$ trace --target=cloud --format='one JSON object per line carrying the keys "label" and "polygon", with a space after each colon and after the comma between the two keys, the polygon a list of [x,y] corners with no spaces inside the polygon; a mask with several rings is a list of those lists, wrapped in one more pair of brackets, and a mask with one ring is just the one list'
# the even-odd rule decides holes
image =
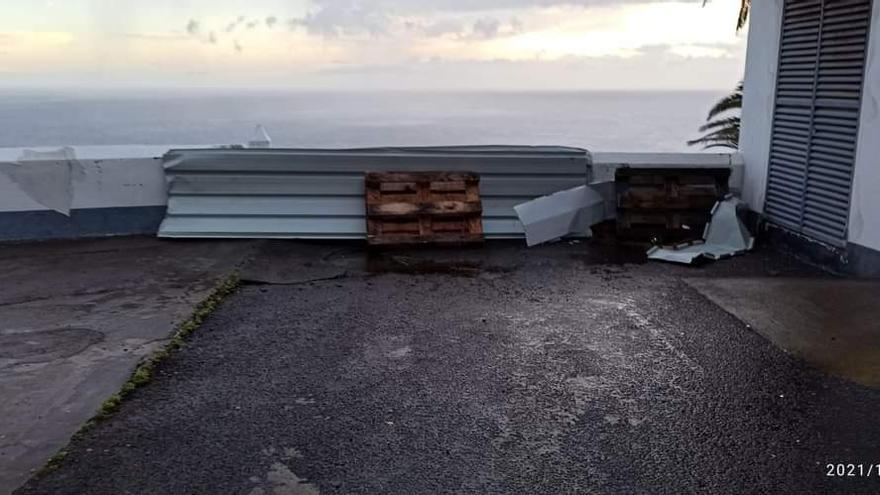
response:
{"label": "cloud", "polygon": [[[613,8],[637,5],[672,3],[690,3],[697,7],[704,0],[442,0],[310,0],[311,7],[304,16],[290,18],[287,23],[292,30],[305,29],[307,33],[328,38],[353,37],[368,35],[373,37],[390,36],[404,32],[432,37],[453,34],[462,39],[485,40],[505,35],[518,34],[524,32],[524,24],[520,17],[546,12],[546,8],[566,9],[573,12],[583,12],[592,7]],[[500,21],[509,16],[509,22]]]}
{"label": "cloud", "polygon": [[404,29],[413,35],[428,38],[436,38],[449,36],[459,41],[472,41],[489,40],[506,36],[511,36],[522,33],[525,25],[516,17],[511,18],[506,24],[496,17],[486,16],[481,16],[469,22],[465,19],[451,18],[443,18],[436,20],[409,20],[404,22]]}
{"label": "cloud", "polygon": [[407,31],[416,35],[430,38],[443,36],[451,34],[460,35],[465,32],[465,24],[459,19],[448,19],[430,20],[408,20],[404,22],[404,27]]}
{"label": "cloud", "polygon": [[[52,38],[45,33],[17,34],[13,39],[0,34],[0,50],[7,49],[13,56],[0,59],[0,65],[13,65],[22,73],[57,66],[60,60],[79,75],[82,67],[98,66],[104,71],[126,77],[154,70],[149,64],[162,61],[164,70],[155,72],[170,79],[195,66],[215,74],[228,74],[234,81],[324,87],[310,75],[329,68],[343,67],[332,76],[340,87],[359,87],[358,73],[368,74],[375,86],[422,88],[471,85],[533,87],[561,85],[576,87],[615,86],[602,70],[615,73],[621,85],[654,86],[661,67],[698,67],[705,72],[680,70],[675,83],[684,86],[700,85],[705,77],[737,79],[741,77],[744,37],[737,37],[729,25],[739,4],[735,0],[713,1],[701,9],[699,0],[535,0],[260,0],[256,2],[221,2],[157,0],[167,6],[136,17],[140,2],[123,5],[117,0],[88,0],[115,12],[115,25],[99,15],[88,36],[69,32]],[[173,44],[173,34],[188,38],[190,42]],[[122,36],[158,41],[126,41]],[[716,66],[724,72],[716,76],[709,68]],[[122,19],[137,19],[129,28]],[[53,21],[66,28],[66,18]],[[21,57],[24,52],[42,57]]]}
{"label": "cloud", "polygon": [[456,12],[439,12],[435,11],[416,13],[407,2],[380,2],[376,0],[313,0],[314,8],[304,16],[289,19],[287,23],[291,31],[304,28],[308,34],[330,38],[353,37],[367,35],[375,37],[405,34],[428,38],[433,38],[451,35],[461,40],[488,40],[504,35],[518,34],[524,30],[524,24],[514,15],[507,24],[492,15],[479,15],[474,11],[462,13]]}
{"label": "cloud", "polygon": [[317,7],[302,17],[291,19],[288,23],[291,28],[304,27],[309,34],[318,35],[330,38],[335,38],[344,35],[353,35],[368,34],[374,36],[382,35],[387,33],[392,21],[391,11],[387,11],[375,0],[313,0]]}
{"label": "cloud", "polygon": [[[311,0],[313,7],[306,19],[319,19],[324,26],[349,27],[359,19],[368,18],[419,15],[429,15],[441,12],[463,13],[547,8],[552,7],[601,7],[668,2],[672,0],[441,0]],[[680,2],[699,4],[705,0],[674,0]]]}
{"label": "cloud", "polygon": [[478,38],[487,39],[495,38],[498,34],[501,26],[500,20],[494,18],[485,17],[478,19],[474,22],[472,30],[474,36]]}
{"label": "cloud", "polygon": [[226,33],[230,33],[234,31],[246,21],[246,17],[240,14],[235,20],[231,22],[226,26],[224,30]]}
{"label": "cloud", "polygon": [[513,33],[516,34],[522,33],[526,29],[524,24],[518,17],[513,17],[510,21],[510,26]]}
{"label": "cloud", "polygon": [[553,60],[507,60],[503,59],[484,61],[438,59],[404,61],[398,64],[342,64],[319,71],[313,75],[327,87],[350,87],[392,89],[421,88],[444,90],[519,89],[547,89],[570,90],[599,89],[692,89],[723,88],[741,76],[742,62],[739,58],[684,57],[676,54],[672,46],[655,45],[627,58],[611,56],[571,56]]}
{"label": "cloud", "polygon": [[[187,35],[176,33],[122,33],[117,36],[129,39],[133,39],[155,41],[182,41],[190,37]],[[0,38],[0,44],[2,44],[2,38]]]}
{"label": "cloud", "polygon": [[[190,37],[194,37],[201,40],[203,43],[218,44],[219,40],[219,36],[215,30],[211,30],[204,36],[202,36],[202,27],[200,22],[192,18],[187,24],[186,31]],[[228,25],[224,30],[224,31],[228,33],[232,31]]]}

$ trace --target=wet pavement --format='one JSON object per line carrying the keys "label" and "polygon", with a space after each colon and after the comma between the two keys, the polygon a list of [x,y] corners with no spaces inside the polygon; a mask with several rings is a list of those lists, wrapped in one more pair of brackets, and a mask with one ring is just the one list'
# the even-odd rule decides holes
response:
{"label": "wet pavement", "polygon": [[880,388],[880,280],[835,280],[776,277],[772,279],[754,278],[694,279],[687,282],[714,302],[740,319],[780,348],[828,372],[870,387]]}
{"label": "wet pavement", "polygon": [[118,391],[138,363],[165,343],[175,328],[212,289],[250,251],[247,242],[165,242],[150,238],[117,239],[0,245],[0,405],[0,494],[9,493],[47,462],[96,411],[105,398]]}
{"label": "wet pavement", "polygon": [[701,294],[687,279],[803,277],[832,281],[786,256],[764,251],[698,268],[643,262],[601,245],[567,243],[527,250],[516,243],[493,243],[484,248],[461,251],[401,251],[367,254],[359,246],[268,242],[241,274],[247,284],[204,323],[184,350],[160,367],[158,377],[124,403],[119,412],[74,442],[59,469],[20,488],[19,494],[91,493],[394,494],[481,493],[878,493],[880,477],[826,477],[827,463],[880,464],[879,391],[828,374],[785,352]]}

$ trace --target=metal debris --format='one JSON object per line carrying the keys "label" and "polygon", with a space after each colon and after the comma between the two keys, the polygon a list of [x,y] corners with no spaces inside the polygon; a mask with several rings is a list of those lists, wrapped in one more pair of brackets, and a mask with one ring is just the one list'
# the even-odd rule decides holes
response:
{"label": "metal debris", "polygon": [[613,205],[613,199],[609,199],[609,194],[613,195],[613,187],[608,187],[606,183],[597,183],[573,188],[517,205],[514,208],[523,226],[528,246],[533,246],[572,235],[589,237],[591,234],[590,227],[614,216],[613,207],[609,209],[609,204]]}
{"label": "metal debris", "polygon": [[754,243],[754,238],[739,217],[738,211],[743,203],[738,198],[728,195],[725,199],[716,203],[712,210],[712,218],[705,228],[702,241],[691,242],[669,247],[654,246],[647,253],[649,259],[666,261],[685,264],[691,264],[701,257],[715,260],[736,255],[753,249]]}
{"label": "metal debris", "polygon": [[172,150],[162,158],[168,184],[168,209],[159,231],[160,238],[242,238],[363,239],[367,237],[364,173],[381,170],[397,170],[409,172],[470,171],[480,174],[483,232],[487,239],[520,238],[524,235],[513,206],[553,192],[587,184],[590,158],[586,150],[576,148],[504,146],[422,147],[336,150],[263,148]]}

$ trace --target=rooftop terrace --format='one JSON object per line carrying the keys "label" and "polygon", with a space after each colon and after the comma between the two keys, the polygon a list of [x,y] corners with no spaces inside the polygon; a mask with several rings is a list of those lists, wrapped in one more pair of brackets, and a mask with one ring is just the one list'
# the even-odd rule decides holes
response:
{"label": "rooftop terrace", "polygon": [[237,269],[243,285],[193,331],[185,345],[156,366],[148,384],[135,389],[68,445],[59,458],[15,493],[436,493],[805,492],[819,487],[875,494],[877,478],[825,478],[826,463],[872,460],[880,434],[874,415],[880,403],[876,316],[876,283],[834,278],[769,249],[696,269],[644,261],[644,252],[598,241],[562,243],[527,250],[517,241],[496,241],[471,250],[369,252],[358,243],[183,241],[130,238],[0,246],[0,269],[5,273],[0,312],[4,324],[0,374],[2,430],[0,434],[0,485],[8,492],[32,476],[126,381],[139,362],[168,342],[177,327],[226,275]]}

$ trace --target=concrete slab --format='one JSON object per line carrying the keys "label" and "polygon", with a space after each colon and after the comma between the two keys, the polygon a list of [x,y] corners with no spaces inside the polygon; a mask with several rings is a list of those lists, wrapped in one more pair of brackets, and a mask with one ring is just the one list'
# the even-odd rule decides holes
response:
{"label": "concrete slab", "polygon": [[732,278],[718,279],[689,279],[688,283],[714,302],[748,324],[779,347],[825,371],[870,387],[880,388],[880,282],[837,279],[769,278]]}
{"label": "concrete slab", "polygon": [[219,278],[229,273],[245,256],[252,244],[245,242],[177,242],[143,238],[129,238],[0,246],[0,419],[0,494],[8,494],[61,447],[93,415],[105,398],[118,391],[138,362],[163,344],[174,329],[210,291]]}

